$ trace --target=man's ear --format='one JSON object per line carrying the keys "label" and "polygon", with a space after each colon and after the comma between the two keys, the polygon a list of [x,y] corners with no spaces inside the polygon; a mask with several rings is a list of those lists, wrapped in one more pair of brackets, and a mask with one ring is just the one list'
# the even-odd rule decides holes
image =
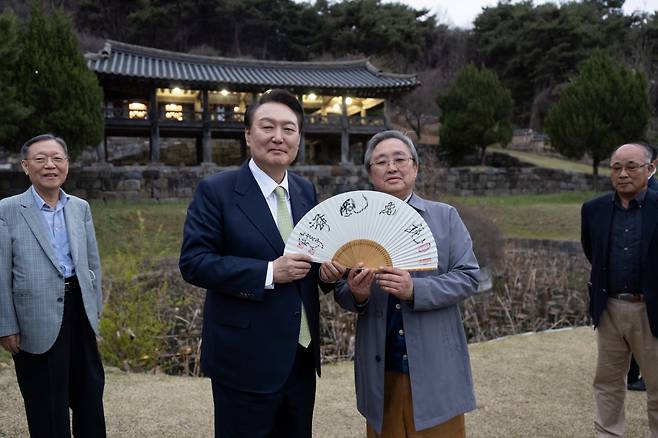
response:
{"label": "man's ear", "polygon": [[21,160],[21,165],[23,169],[25,174],[28,175],[29,175],[28,167],[27,165],[27,161],[25,160]]}

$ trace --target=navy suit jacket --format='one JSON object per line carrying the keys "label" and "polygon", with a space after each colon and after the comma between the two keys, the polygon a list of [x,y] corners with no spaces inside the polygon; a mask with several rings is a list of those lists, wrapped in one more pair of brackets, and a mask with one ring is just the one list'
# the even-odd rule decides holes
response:
{"label": "navy suit jacket", "polygon": [[[316,264],[304,279],[285,284],[276,284],[273,290],[264,290],[268,262],[276,259],[283,254],[285,246],[265,199],[246,162],[239,170],[220,172],[200,182],[188,209],[179,265],[183,278],[193,285],[207,289],[204,311],[201,360],[203,373],[221,384],[241,391],[271,393],[281,388],[290,374],[297,350],[301,305],[303,300],[311,333],[317,373],[320,372],[318,270]],[[290,200],[294,224],[317,203],[315,188],[312,183],[288,171]]]}
{"label": "navy suit jacket", "polygon": [[[589,309],[594,325],[597,326],[607,302],[607,297],[609,266],[609,247],[611,227],[614,204],[614,193],[610,193],[603,196],[587,202],[583,206],[581,212],[581,241],[585,254],[592,266],[589,284],[590,305]],[[658,338],[658,192],[647,190],[644,204],[642,208],[641,255],[641,290],[645,296],[648,318],[653,336]]]}

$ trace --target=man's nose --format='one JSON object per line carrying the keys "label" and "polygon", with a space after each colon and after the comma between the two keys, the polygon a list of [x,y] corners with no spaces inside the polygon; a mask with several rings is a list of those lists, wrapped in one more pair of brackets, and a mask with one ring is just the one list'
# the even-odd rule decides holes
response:
{"label": "man's nose", "polygon": [[284,137],[282,136],[283,130],[279,127],[278,127],[273,130],[273,141],[279,143],[283,141],[282,138]]}
{"label": "man's nose", "polygon": [[45,161],[44,167],[48,168],[52,168],[56,167],[55,164],[54,160],[50,157],[46,157],[46,163]]}
{"label": "man's nose", "polygon": [[386,171],[390,173],[393,173],[398,171],[399,170],[397,165],[396,165],[394,160],[389,160],[386,165]]}

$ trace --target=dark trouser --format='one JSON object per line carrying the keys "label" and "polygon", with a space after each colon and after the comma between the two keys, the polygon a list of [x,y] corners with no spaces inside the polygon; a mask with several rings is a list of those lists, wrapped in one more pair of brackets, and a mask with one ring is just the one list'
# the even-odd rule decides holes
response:
{"label": "dark trouser", "polygon": [[630,365],[627,377],[627,383],[630,384],[638,381],[640,377],[640,370],[638,365],[633,355],[631,355],[631,358]]}
{"label": "dark trouser", "polygon": [[86,438],[101,438],[106,436],[102,397],[104,385],[104,373],[97,347],[95,335],[85,314],[80,290],[77,284],[66,292],[62,325],[56,341],[50,350],[42,354],[32,354],[21,351],[14,358],[18,383],[23,397],[30,434],[31,438],[67,438],[71,436],[69,407],[73,415],[73,433],[75,437]]}
{"label": "dark trouser", "polygon": [[284,386],[275,393],[253,393],[236,390],[220,384],[216,380],[212,380],[215,422],[215,438],[310,438],[311,434],[316,382],[313,352],[311,345],[308,349],[298,346],[296,358],[291,372]]}

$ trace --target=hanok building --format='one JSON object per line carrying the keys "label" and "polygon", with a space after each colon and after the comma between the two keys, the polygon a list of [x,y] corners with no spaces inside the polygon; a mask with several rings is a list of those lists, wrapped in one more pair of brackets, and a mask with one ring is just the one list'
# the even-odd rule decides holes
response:
{"label": "hanok building", "polygon": [[[105,138],[103,155],[108,158],[108,145],[119,138],[149,139],[143,161],[191,165],[203,162],[214,162],[221,165],[238,164],[248,156],[244,139],[244,114],[246,107],[262,93],[271,88],[285,88],[298,95],[304,105],[305,125],[297,162],[319,164],[347,163],[362,160],[362,145],[373,134],[390,127],[388,112],[390,98],[411,90],[418,85],[415,75],[404,75],[385,73],[377,69],[366,59],[346,61],[316,62],[267,61],[203,56],[167,51],[108,40],[100,52],[86,54],[89,68],[95,72],[104,91]],[[167,158],[164,146],[169,146],[172,139],[187,139],[187,150]]]}

